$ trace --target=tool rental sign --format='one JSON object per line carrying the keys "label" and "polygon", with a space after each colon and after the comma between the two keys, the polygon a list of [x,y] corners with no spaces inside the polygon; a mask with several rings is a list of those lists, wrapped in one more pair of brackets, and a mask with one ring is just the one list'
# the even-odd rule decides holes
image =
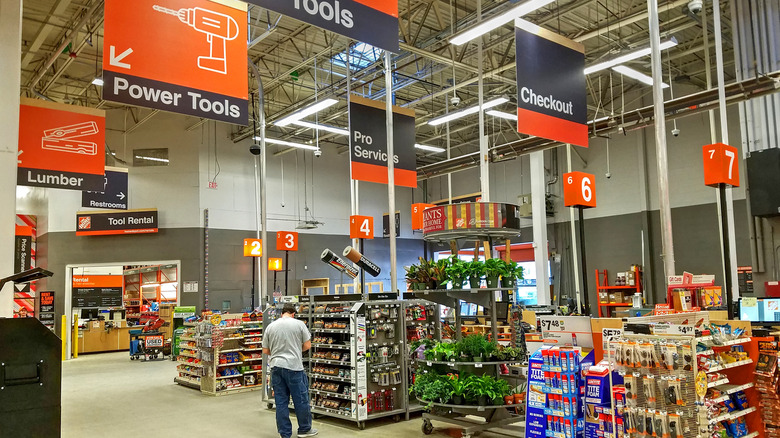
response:
{"label": "tool rental sign", "polygon": [[586,84],[584,70],[584,46],[548,31],[540,30],[536,34],[517,27],[516,32],[516,52],[518,95],[518,132],[551,140],[586,147],[588,143],[586,96]]}
{"label": "tool rental sign", "polygon": [[248,124],[247,4],[234,0],[105,0],[105,10],[103,68],[103,99],[111,101],[157,109],[242,125]]}

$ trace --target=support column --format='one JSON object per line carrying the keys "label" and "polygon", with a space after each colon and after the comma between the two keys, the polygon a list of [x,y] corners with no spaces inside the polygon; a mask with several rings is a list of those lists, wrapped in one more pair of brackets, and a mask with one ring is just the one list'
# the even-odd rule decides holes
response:
{"label": "support column", "polygon": [[530,153],[530,170],[532,201],[533,240],[537,283],[537,299],[539,305],[550,305],[550,290],[548,266],[549,256],[548,252],[547,223],[545,199],[546,190],[544,164],[544,151],[539,151]]}
{"label": "support column", "polygon": [[[6,277],[13,274],[13,252],[15,236],[17,153],[18,149],[21,57],[21,28],[22,0],[1,0],[0,5],[0,59],[4,60],[0,64],[0,102],[4,102],[0,109],[0,130],[3,134],[0,143],[0,213],[0,272],[0,277]],[[13,312],[13,284],[7,284],[0,292],[0,317],[11,317]]]}
{"label": "support column", "polygon": [[[398,290],[397,283],[397,263],[396,238],[395,231],[396,227],[395,216],[395,193],[394,170],[394,143],[392,97],[393,99],[392,82],[392,67],[391,63],[392,59],[390,52],[386,51],[385,56],[386,118],[387,140],[388,185],[389,236],[390,250],[390,292],[392,293]],[[399,298],[403,300],[403,293],[401,290]]]}

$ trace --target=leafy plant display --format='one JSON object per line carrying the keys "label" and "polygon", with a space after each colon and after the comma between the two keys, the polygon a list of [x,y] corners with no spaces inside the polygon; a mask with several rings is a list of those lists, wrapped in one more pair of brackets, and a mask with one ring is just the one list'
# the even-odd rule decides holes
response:
{"label": "leafy plant display", "polygon": [[485,275],[490,278],[491,277],[508,276],[509,272],[507,263],[503,260],[498,258],[492,258],[485,261],[486,273]]}
{"label": "leafy plant display", "polygon": [[460,289],[465,281],[469,278],[469,263],[468,263],[453,256],[450,261],[445,271],[448,280],[454,289]]}
{"label": "leafy plant display", "polygon": [[505,287],[514,287],[515,279],[523,279],[523,268],[515,262],[507,262],[498,258],[491,258],[484,262],[479,260],[468,262],[459,259],[455,256],[434,261],[419,258],[420,264],[403,267],[406,271],[406,279],[413,289],[429,289],[433,290],[442,288],[445,284],[450,283],[455,290],[461,288],[466,281],[470,282],[472,287],[479,287],[480,278],[486,277],[491,283],[490,287],[497,287],[497,279],[501,277]]}
{"label": "leafy plant display", "polygon": [[431,371],[418,374],[410,392],[423,402],[428,402],[428,408],[434,403],[446,403],[452,400],[454,404],[472,405],[477,404],[485,405],[493,403],[501,403],[504,397],[513,393],[511,386],[505,380],[495,378],[489,375],[477,376],[468,373],[456,374],[452,373],[443,375]]}
{"label": "leafy plant display", "polygon": [[497,348],[497,343],[494,341],[489,341],[485,336],[478,334],[473,334],[467,336],[457,343],[461,353],[469,357],[473,358],[474,361],[480,361],[490,356]]}

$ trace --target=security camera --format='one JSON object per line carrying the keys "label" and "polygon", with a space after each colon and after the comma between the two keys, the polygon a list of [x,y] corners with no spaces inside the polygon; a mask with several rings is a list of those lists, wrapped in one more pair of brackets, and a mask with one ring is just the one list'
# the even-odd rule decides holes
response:
{"label": "security camera", "polygon": [[605,175],[606,178],[609,179],[610,179],[612,175],[610,174],[612,173],[607,172]]}
{"label": "security camera", "polygon": [[253,143],[250,147],[249,150],[251,154],[256,155],[260,155],[261,153],[261,147],[258,145]]}
{"label": "security camera", "polygon": [[688,9],[692,14],[696,14],[700,13],[703,8],[703,0],[690,0],[687,5]]}
{"label": "security camera", "polygon": [[676,128],[673,128],[671,132],[674,137],[678,137],[680,133],[680,130]]}
{"label": "security camera", "polygon": [[461,103],[461,99],[456,95],[455,95],[451,98],[451,102],[453,106],[457,106]]}
{"label": "security camera", "polygon": [[318,149],[314,151],[314,156],[317,157],[321,157],[322,155],[322,150],[320,149]]}

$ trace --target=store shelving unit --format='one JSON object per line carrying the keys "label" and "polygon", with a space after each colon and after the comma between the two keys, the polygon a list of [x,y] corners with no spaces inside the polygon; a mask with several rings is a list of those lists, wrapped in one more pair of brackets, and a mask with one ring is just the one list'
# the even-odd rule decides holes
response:
{"label": "store shelving unit", "polygon": [[[617,292],[627,293],[631,295],[638,293],[642,294],[642,270],[635,271],[635,285],[623,285],[619,286],[609,285],[608,271],[606,269],[601,271],[596,270],[596,280],[598,304],[598,313],[599,317],[610,317],[612,313],[611,309],[622,307],[631,307],[632,303],[625,299],[615,302],[612,295]],[[609,298],[609,302],[602,302],[601,296],[605,292]]]}
{"label": "store shelving unit", "polygon": [[[403,300],[406,332],[406,343],[409,345],[416,340],[428,337],[435,339],[441,339],[441,326],[440,307],[435,303],[424,300],[415,300]],[[409,351],[407,355],[407,386],[410,387],[419,368],[418,363],[415,359],[415,351]],[[425,407],[418,400],[410,398],[406,392],[407,402],[407,410],[406,419],[410,418],[408,413],[422,411]]]}
{"label": "store shelving unit", "polygon": [[123,270],[124,284],[124,295],[123,303],[126,309],[126,319],[138,323],[145,323],[145,319],[159,317],[159,311],[151,310],[154,304],[176,304],[178,295],[178,266],[173,264],[155,265],[140,267],[135,267]]}
{"label": "store shelving unit", "polygon": [[200,360],[199,349],[195,331],[195,327],[188,327],[184,330],[179,347],[179,354],[176,359],[178,376],[174,380],[174,382],[186,387],[201,390],[201,381],[204,371],[204,367]]}

